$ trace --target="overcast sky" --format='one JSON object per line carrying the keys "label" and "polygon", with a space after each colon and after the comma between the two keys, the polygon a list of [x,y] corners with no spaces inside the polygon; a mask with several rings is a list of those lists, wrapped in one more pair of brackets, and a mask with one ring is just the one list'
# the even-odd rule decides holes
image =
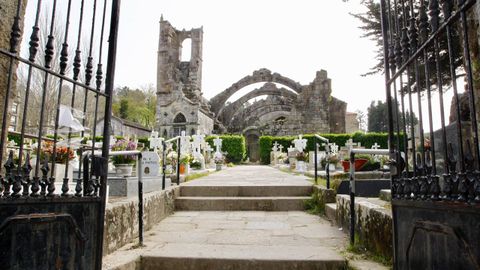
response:
{"label": "overcast sky", "polygon": [[[189,29],[203,26],[204,32],[203,55],[203,81],[202,88],[205,97],[210,98],[245,76],[260,68],[266,68],[304,84],[310,83],[314,78],[317,70],[325,69],[332,80],[333,96],[348,102],[348,111],[365,110],[373,99],[385,99],[383,75],[364,77],[359,76],[375,64],[374,42],[360,37],[359,22],[348,13],[365,11],[356,1],[344,2],[340,0],[330,0],[326,1],[310,0],[295,1],[289,0],[245,0],[239,1],[199,0],[123,0],[122,5],[119,35],[116,81],[116,85],[121,86],[137,87],[151,84],[156,85],[156,64],[159,33],[159,21],[161,15],[178,29]],[[247,93],[253,86],[242,91]]]}

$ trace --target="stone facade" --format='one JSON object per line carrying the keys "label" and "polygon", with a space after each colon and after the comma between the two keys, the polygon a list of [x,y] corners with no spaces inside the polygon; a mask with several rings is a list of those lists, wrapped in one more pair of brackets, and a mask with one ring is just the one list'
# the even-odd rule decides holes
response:
{"label": "stone facade", "polygon": [[[156,128],[164,138],[179,135],[182,130],[189,134],[193,134],[199,131],[204,134],[219,133],[244,133],[247,128],[257,128],[261,134],[280,135],[295,135],[301,133],[344,133],[346,125],[346,103],[331,96],[331,82],[325,70],[318,71],[313,81],[307,85],[303,85],[289,78],[262,68],[243,78],[215,96],[209,101],[202,97],[201,79],[202,73],[202,53],[203,29],[199,28],[188,30],[177,30],[167,21],[162,18],[160,22],[160,37],[158,55],[157,86],[157,105]],[[245,87],[256,83],[265,83],[262,87],[254,90],[232,103],[226,103],[230,97]],[[183,41],[190,38],[192,42],[191,57],[190,61],[180,61]],[[267,96],[267,98],[251,103],[252,98]]]}
{"label": "stone facade", "polygon": [[[197,28],[188,31],[175,29],[171,24],[162,17],[160,21],[160,33],[158,53],[157,72],[157,104],[156,129],[160,131],[161,136],[168,137],[177,136],[183,129],[188,134],[196,133],[197,130],[204,134],[211,134],[213,129],[214,116],[210,110],[208,102],[202,95],[201,87],[202,71],[202,61],[203,28]],[[181,61],[182,49],[182,43],[187,39],[191,39],[191,57],[190,61]]]}
{"label": "stone facade", "polygon": [[[131,136],[134,134],[139,137],[146,137],[150,136],[151,129],[131,121],[126,120],[112,115],[111,118],[111,135],[116,136]],[[104,119],[102,118],[97,122],[96,129],[96,134],[103,134]]]}
{"label": "stone facade", "polygon": [[348,133],[353,133],[359,131],[360,131],[359,122],[357,119],[357,113],[349,112],[347,112],[345,116],[345,132]]}
{"label": "stone facade", "polygon": [[[318,71],[314,80],[308,85],[302,85],[277,73],[273,73],[267,69],[261,69],[256,71],[251,75],[245,77],[210,100],[211,109],[218,114],[217,118],[224,130],[233,133],[241,133],[248,127],[257,127],[263,134],[278,135],[294,135],[300,133],[344,133],[346,125],[346,103],[331,96],[331,81],[324,70]],[[244,87],[259,82],[266,82],[263,86],[254,90],[232,103],[225,103],[231,96]],[[267,95],[267,98],[251,103],[247,102],[254,98]],[[275,83],[289,87],[290,91],[282,87],[278,88]]]}

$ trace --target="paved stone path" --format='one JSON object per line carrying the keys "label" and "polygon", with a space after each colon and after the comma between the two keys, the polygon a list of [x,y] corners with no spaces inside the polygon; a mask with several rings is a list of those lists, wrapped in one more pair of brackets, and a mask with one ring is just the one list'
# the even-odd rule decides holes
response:
{"label": "paved stone path", "polygon": [[307,177],[300,175],[294,175],[286,173],[268,166],[248,165],[243,165],[241,166],[237,166],[220,171],[194,181],[185,183],[186,186],[289,186],[296,185],[305,186],[311,186],[312,184]]}
{"label": "paved stone path", "polygon": [[[145,247],[134,249],[127,247],[108,256],[104,261],[104,269],[136,269],[134,268],[115,268],[114,266],[142,257],[142,269],[192,269],[273,269],[277,270],[298,269],[344,269],[347,260],[339,253],[345,247],[346,236],[323,218],[300,211],[179,211],[166,218],[151,230],[146,232]],[[305,177],[288,174],[266,166],[237,166],[185,184],[185,186],[230,186],[234,187],[243,186],[254,187],[267,186],[309,186],[313,185]]]}

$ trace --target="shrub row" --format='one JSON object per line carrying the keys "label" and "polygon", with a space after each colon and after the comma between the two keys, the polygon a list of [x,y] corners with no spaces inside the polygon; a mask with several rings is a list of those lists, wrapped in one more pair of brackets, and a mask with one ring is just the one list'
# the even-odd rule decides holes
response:
{"label": "shrub row", "polygon": [[[359,132],[351,134],[319,134],[328,139],[330,142],[343,147],[348,139],[352,138],[355,143],[359,142],[366,148],[371,148],[376,142],[382,148],[384,149],[388,147],[388,133],[364,133]],[[261,136],[259,144],[260,146],[260,159],[263,164],[270,164],[270,153],[275,141],[284,147],[284,152],[289,146],[293,145],[292,141],[299,137],[293,136]],[[308,134],[303,136],[303,138],[307,139],[307,144],[306,151],[314,151],[314,135]],[[403,149],[403,136],[400,137],[400,149]],[[320,141],[319,141],[321,150],[325,149]]]}
{"label": "shrub row", "polygon": [[[227,153],[226,157],[228,162],[239,163],[245,159],[246,155],[246,147],[245,140],[244,136],[238,135],[222,135],[218,137],[222,140],[222,147],[221,151]],[[213,141],[217,136],[206,136],[206,140],[210,145],[214,150],[215,148]]]}

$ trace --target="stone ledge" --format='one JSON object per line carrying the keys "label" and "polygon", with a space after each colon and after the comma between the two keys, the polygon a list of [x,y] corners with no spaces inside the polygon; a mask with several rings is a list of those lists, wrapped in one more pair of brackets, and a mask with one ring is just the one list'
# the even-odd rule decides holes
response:
{"label": "stone ledge", "polygon": [[[113,252],[138,238],[138,198],[113,199],[113,202],[107,204],[105,212],[104,244],[103,247],[104,256]],[[166,217],[174,212],[174,200],[179,194],[179,186],[170,187],[163,191],[152,192],[144,195],[144,227],[145,231],[150,229]]]}
{"label": "stone ledge", "polygon": [[[363,246],[367,249],[388,259],[392,258],[393,254],[393,248],[392,213],[389,203],[386,202],[379,199],[356,197],[355,210],[356,217],[355,232],[358,237],[359,244]],[[336,218],[336,224],[346,232],[348,232],[350,227],[350,199],[348,195],[337,195],[336,200],[337,205]]]}

